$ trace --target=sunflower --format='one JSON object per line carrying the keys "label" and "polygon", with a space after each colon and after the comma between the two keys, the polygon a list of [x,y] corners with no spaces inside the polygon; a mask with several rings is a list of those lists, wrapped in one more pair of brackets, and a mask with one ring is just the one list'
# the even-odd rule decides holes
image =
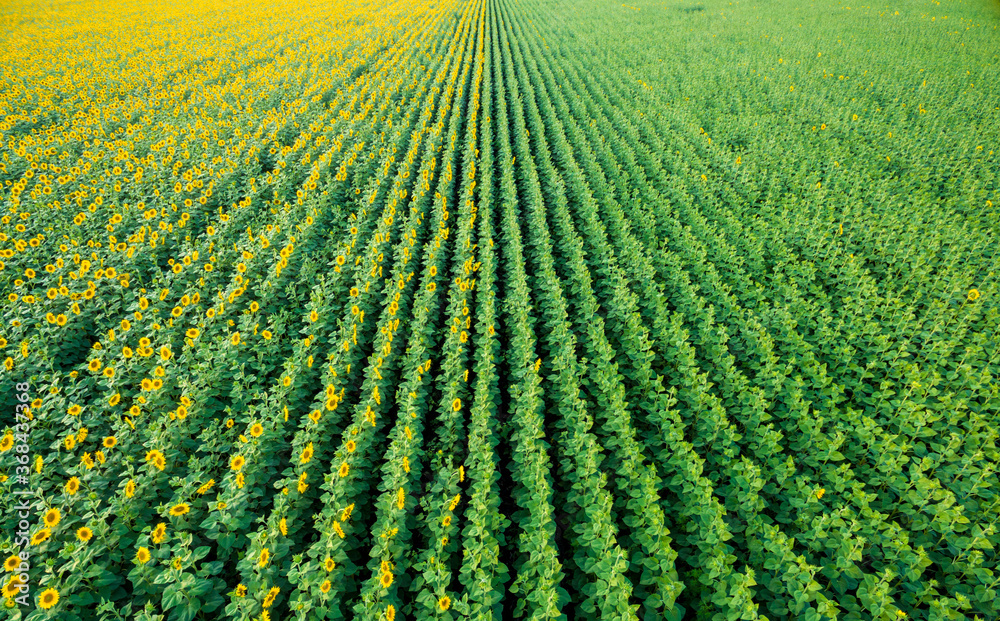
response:
{"label": "sunflower", "polygon": [[280,591],[280,587],[274,586],[269,591],[264,600],[262,604],[263,608],[267,608],[271,606],[274,602],[276,598]]}
{"label": "sunflower", "polygon": [[270,554],[269,549],[265,547],[262,550],[260,554],[258,563],[259,567],[264,568],[269,564]]}
{"label": "sunflower", "polygon": [[65,490],[67,494],[71,495],[75,495],[79,490],[80,482],[78,477],[74,476],[68,480],[65,486]]}
{"label": "sunflower", "polygon": [[161,471],[165,468],[166,463],[163,454],[159,451],[154,449],[147,452],[145,457],[145,461],[152,464],[156,468]]}
{"label": "sunflower", "polygon": [[145,547],[140,547],[137,552],[135,557],[135,561],[139,564],[145,564],[150,560],[151,556],[148,549]]}
{"label": "sunflower", "polygon": [[455,398],[452,403],[452,407],[453,411],[457,411],[461,409],[462,405],[461,399]]}
{"label": "sunflower", "polygon": [[27,583],[22,583],[19,576],[13,576],[10,581],[3,586],[2,593],[4,597],[13,598],[20,590],[21,585]]}
{"label": "sunflower", "polygon": [[325,594],[329,592],[331,588],[332,584],[330,580],[329,581],[328,579],[324,581],[320,587],[320,591]]}
{"label": "sunflower", "polygon": [[151,533],[151,538],[152,542],[157,544],[161,543],[164,539],[166,534],[166,524],[161,522],[154,529]]}
{"label": "sunflower", "polygon": [[249,433],[252,437],[256,438],[260,437],[263,433],[263,428],[260,423],[256,423],[250,427]]}
{"label": "sunflower", "polygon": [[56,526],[59,522],[61,518],[61,511],[57,508],[51,508],[45,513],[43,517],[43,521],[48,528],[52,528]]}
{"label": "sunflower", "polygon": [[347,477],[350,471],[350,467],[348,463],[344,461],[341,465],[338,471],[338,475],[342,478]]}
{"label": "sunflower", "polygon": [[38,600],[38,606],[43,609],[48,609],[53,607],[59,600],[59,595],[57,590],[53,588],[49,588],[42,592]]}
{"label": "sunflower", "polygon": [[237,585],[234,591],[234,597],[244,597],[247,591],[247,587],[241,583]]}
{"label": "sunflower", "polygon": [[303,450],[300,456],[300,463],[304,464],[308,463],[311,459],[314,451],[312,442],[310,442]]}
{"label": "sunflower", "polygon": [[180,503],[175,505],[169,510],[169,514],[173,516],[182,516],[190,512],[190,506],[186,503]]}
{"label": "sunflower", "polygon": [[230,464],[230,468],[234,471],[238,472],[244,467],[246,460],[242,455],[237,455],[231,458]]}
{"label": "sunflower", "polygon": [[389,588],[393,582],[393,574],[389,573],[382,573],[380,577],[380,583],[383,588]]}
{"label": "sunflower", "polygon": [[125,493],[127,498],[131,499],[134,495],[136,489],[136,485],[134,480],[130,479],[127,483],[125,489]]}
{"label": "sunflower", "polygon": [[12,572],[20,566],[21,560],[18,555],[12,555],[5,561],[4,566],[4,570],[8,572]]}
{"label": "sunflower", "polygon": [[385,616],[388,621],[394,621],[396,612],[393,605],[388,605],[385,612]]}
{"label": "sunflower", "polygon": [[333,571],[335,569],[336,565],[335,561],[331,557],[327,557],[324,562],[324,567],[327,572]]}
{"label": "sunflower", "polygon": [[283,536],[287,536],[287,532],[288,530],[286,518],[282,518],[279,522],[279,529],[281,533]]}
{"label": "sunflower", "polygon": [[441,611],[445,611],[449,609],[451,602],[450,598],[447,596],[442,596],[438,601],[438,606]]}
{"label": "sunflower", "polygon": [[49,529],[45,528],[40,530],[33,535],[31,541],[31,545],[38,545],[44,542],[50,538],[51,532]]}
{"label": "sunflower", "polygon": [[980,296],[980,292],[976,289],[971,289],[967,295],[967,299],[971,302],[978,300]]}
{"label": "sunflower", "polygon": [[0,452],[4,452],[8,451],[13,447],[14,443],[14,435],[9,433],[4,435],[2,439],[0,439]]}

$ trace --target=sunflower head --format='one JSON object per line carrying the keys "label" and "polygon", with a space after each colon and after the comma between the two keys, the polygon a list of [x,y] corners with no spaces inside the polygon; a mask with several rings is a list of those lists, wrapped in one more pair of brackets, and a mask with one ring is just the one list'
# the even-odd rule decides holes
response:
{"label": "sunflower head", "polygon": [[38,606],[43,609],[48,609],[53,607],[59,600],[59,595],[57,590],[53,588],[50,588],[43,591],[39,597],[38,602]]}
{"label": "sunflower head", "polygon": [[78,540],[84,543],[88,542],[93,536],[93,532],[90,528],[86,527],[80,527],[76,532],[76,536]]}
{"label": "sunflower head", "polygon": [[161,521],[154,529],[151,533],[151,540],[155,543],[161,543],[165,537],[166,531],[166,524]]}
{"label": "sunflower head", "polygon": [[21,581],[19,576],[13,576],[3,587],[2,591],[3,597],[12,598],[19,593],[23,583]]}
{"label": "sunflower head", "polygon": [[36,532],[32,537],[31,541],[32,545],[38,545],[49,539],[51,532],[47,527]]}

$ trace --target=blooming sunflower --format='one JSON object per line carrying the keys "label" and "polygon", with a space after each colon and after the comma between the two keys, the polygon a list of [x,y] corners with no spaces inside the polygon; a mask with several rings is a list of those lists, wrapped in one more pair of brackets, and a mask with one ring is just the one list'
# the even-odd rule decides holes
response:
{"label": "blooming sunflower", "polygon": [[38,531],[32,536],[31,543],[33,545],[38,545],[48,540],[51,535],[51,531],[46,528]]}
{"label": "blooming sunflower", "polygon": [[21,585],[23,584],[18,576],[13,576],[3,587],[2,592],[3,596],[9,598],[13,598],[20,590]]}
{"label": "blooming sunflower", "polygon": [[169,510],[169,514],[173,516],[181,516],[187,514],[190,510],[190,506],[186,503],[180,503],[175,505]]}
{"label": "blooming sunflower", "polygon": [[164,456],[160,451],[154,449],[147,452],[145,459],[146,462],[151,464],[160,471],[164,470],[166,463]]}
{"label": "blooming sunflower", "polygon": [[166,524],[161,521],[154,529],[151,533],[151,540],[155,543],[159,544],[164,540],[166,532]]}
{"label": "blooming sunflower", "polygon": [[263,608],[267,608],[271,606],[274,602],[276,598],[280,591],[280,587],[275,586],[270,589],[263,602],[262,605]]}
{"label": "blooming sunflower", "polygon": [[93,532],[90,528],[86,527],[82,527],[76,530],[76,536],[78,540],[84,543],[88,542],[93,536]]}
{"label": "blooming sunflower", "polygon": [[43,591],[40,595],[38,601],[38,606],[43,609],[50,609],[59,601],[59,595],[57,590],[53,588],[50,588]]}
{"label": "blooming sunflower", "polygon": [[140,547],[137,552],[135,557],[135,561],[139,564],[145,564],[150,560],[151,556],[148,549],[145,547]]}

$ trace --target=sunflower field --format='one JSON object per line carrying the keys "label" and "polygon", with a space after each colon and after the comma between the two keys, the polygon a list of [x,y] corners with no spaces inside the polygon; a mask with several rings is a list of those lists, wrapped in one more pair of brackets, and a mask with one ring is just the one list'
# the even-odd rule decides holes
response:
{"label": "sunflower field", "polygon": [[1000,7],[995,0],[816,0],[330,0],[108,0],[9,0],[0,7],[0,546],[3,564],[0,617],[22,621],[799,620],[1000,620],[1000,305]]}

